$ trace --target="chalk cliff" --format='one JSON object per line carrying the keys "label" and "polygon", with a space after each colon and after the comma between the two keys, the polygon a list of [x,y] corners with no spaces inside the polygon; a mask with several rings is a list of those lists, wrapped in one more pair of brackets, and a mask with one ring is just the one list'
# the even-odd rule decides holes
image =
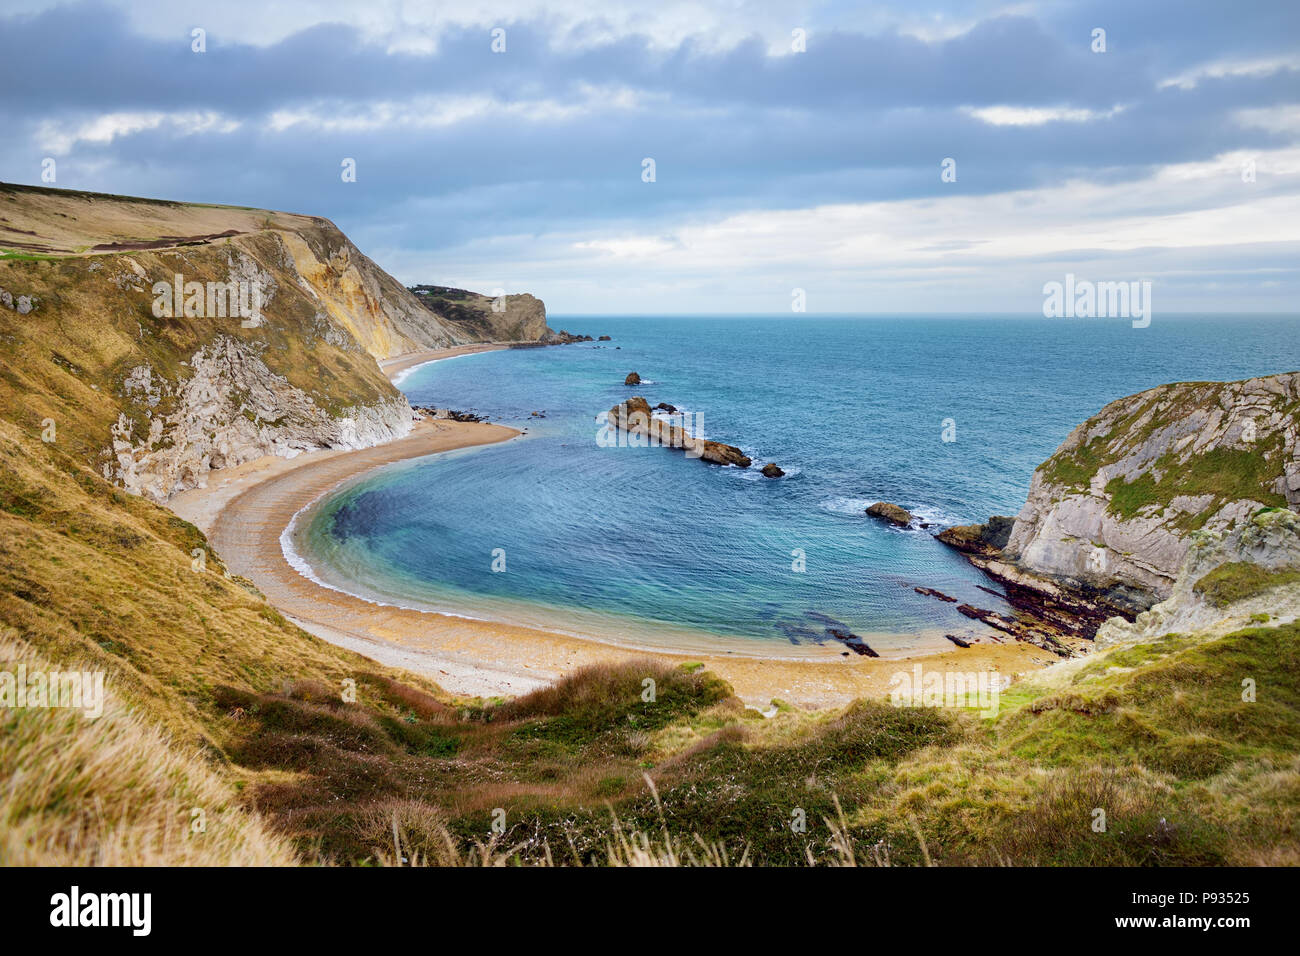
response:
{"label": "chalk cliff", "polygon": [[1195,531],[1225,532],[1244,523],[1262,508],[1300,506],[1300,372],[1227,383],[1197,382],[1165,385],[1113,402],[1073,431],[1057,451],[1035,473],[1025,506],[1021,509],[1002,554],[1006,562],[1022,570],[1101,590],[1118,604],[1140,609],[1169,596]]}
{"label": "chalk cliff", "polygon": [[1272,602],[1276,618],[1290,619],[1300,604],[1300,378],[1294,372],[1228,383],[1194,382],[1165,385],[1111,403],[1076,429],[1034,474],[1027,501],[1015,519],[993,517],[988,524],[951,528],[936,536],[1004,585],[1013,602],[1062,621],[1083,622],[1082,633],[1095,632],[1100,643],[1139,639],[1176,629],[1210,629],[1215,622],[1248,621]]}

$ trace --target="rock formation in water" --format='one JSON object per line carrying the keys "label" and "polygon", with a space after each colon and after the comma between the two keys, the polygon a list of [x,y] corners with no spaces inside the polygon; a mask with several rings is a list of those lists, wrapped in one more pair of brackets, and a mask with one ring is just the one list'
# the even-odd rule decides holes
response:
{"label": "rock formation in water", "polygon": [[626,377],[624,383],[625,386],[635,386],[641,384],[641,379],[638,373],[632,370]]}
{"label": "rock formation in water", "polygon": [[683,416],[679,414],[658,417],[653,414],[648,402],[637,395],[615,406],[606,413],[606,425],[613,430],[625,432],[646,444],[684,450],[688,457],[694,457],[711,463],[748,468],[752,462],[738,447],[715,441],[697,438],[689,434],[683,426]]}
{"label": "rock formation in water", "polygon": [[895,504],[884,502],[877,502],[866,508],[866,514],[884,521],[895,526],[906,527],[912,522],[913,516],[910,512]]}

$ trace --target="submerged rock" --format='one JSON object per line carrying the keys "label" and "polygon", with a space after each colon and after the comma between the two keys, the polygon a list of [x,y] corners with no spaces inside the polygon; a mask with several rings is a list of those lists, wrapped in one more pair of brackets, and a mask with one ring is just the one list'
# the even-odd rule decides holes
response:
{"label": "submerged rock", "polygon": [[921,586],[917,586],[912,589],[920,595],[934,597],[941,601],[949,603],[957,603],[958,599],[950,596],[936,589]]}

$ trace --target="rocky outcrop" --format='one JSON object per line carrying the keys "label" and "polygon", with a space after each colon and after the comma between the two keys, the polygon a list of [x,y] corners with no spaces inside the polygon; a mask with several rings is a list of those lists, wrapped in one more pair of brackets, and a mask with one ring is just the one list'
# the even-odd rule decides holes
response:
{"label": "rocky outcrop", "polygon": [[985,524],[956,526],[950,527],[934,536],[943,543],[955,549],[969,554],[988,555],[997,553],[1007,545],[1015,519],[1003,516],[993,516]]}
{"label": "rocky outcrop", "polygon": [[1113,597],[1120,605],[1141,610],[1169,596],[1196,531],[1226,532],[1246,522],[1262,508],[1300,506],[1300,372],[1227,383],[1184,383],[1162,386],[1112,403],[1071,433],[1055,454],[1035,472],[1029,495],[1003,551],[1004,561],[1022,570]]}
{"label": "rocky outcrop", "polygon": [[616,433],[623,432],[631,438],[623,443],[653,445],[683,450],[688,456],[716,464],[747,468],[753,463],[738,447],[693,436],[684,428],[684,416],[680,414],[654,416],[647,400],[640,396],[631,398],[611,408],[604,416],[606,428],[615,434],[601,438],[602,444],[620,444]]}
{"label": "rocky outcrop", "polygon": [[547,345],[561,345],[594,341],[591,335],[573,334],[565,330],[555,332],[548,329],[541,339],[541,343]]}
{"label": "rocky outcrop", "polygon": [[636,386],[641,384],[641,378],[637,372],[633,371],[626,376],[624,383],[625,386]]}
{"label": "rocky outcrop", "polygon": [[764,465],[761,471],[762,475],[769,478],[776,478],[783,477],[785,473],[779,466],[774,463],[769,463]]}
{"label": "rocky outcrop", "polygon": [[161,502],[180,491],[205,486],[209,471],[232,467],[266,455],[290,458],[302,452],[331,448],[353,449],[373,446],[408,434],[412,426],[412,411],[401,396],[371,405],[345,409],[336,416],[325,411],[305,392],[270,370],[260,356],[261,348],[229,338],[220,338],[190,357],[191,376],[174,383],[154,376],[149,365],[136,366],[127,376],[123,388],[133,402],[151,409],[172,398],[168,413],[147,416],[147,429],[137,429],[136,422],[123,411],[112,429],[112,462],[103,465],[103,474],[129,491]]}
{"label": "rocky outcrop", "polygon": [[496,342],[541,342],[554,335],[548,327],[544,302],[529,294],[515,294],[491,296],[455,288],[424,284],[410,287],[409,291],[425,309],[453,327],[469,341]]}
{"label": "rocky outcrop", "polygon": [[907,527],[914,519],[912,514],[898,505],[886,502],[877,502],[866,508],[866,514],[884,521],[889,524],[900,527]]}

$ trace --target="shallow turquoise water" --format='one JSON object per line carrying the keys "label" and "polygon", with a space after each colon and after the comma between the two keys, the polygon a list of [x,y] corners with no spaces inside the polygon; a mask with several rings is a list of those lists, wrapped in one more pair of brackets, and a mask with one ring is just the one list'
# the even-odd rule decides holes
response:
{"label": "shallow turquoise water", "polygon": [[[914,594],[912,585],[927,585],[983,607],[1004,608],[964,560],[930,538],[941,527],[1019,511],[1034,468],[1081,422],[1110,400],[1171,380],[1240,378],[1300,369],[1300,326],[1291,317],[1157,317],[1148,329],[1133,329],[1127,321],[981,317],[792,319],[783,318],[552,318],[552,326],[614,338],[613,342],[475,354],[418,368],[401,383],[413,403],[471,409],[529,430],[526,439],[407,463],[373,473],[316,509],[306,529],[310,564],[332,584],[393,602],[435,608],[652,643],[680,643],[684,632],[706,632],[789,649],[826,641],[826,615],[885,650],[937,633],[970,630],[953,606]],[[770,481],[751,471],[711,466],[663,448],[599,447],[594,415],[633,393],[698,413],[707,436],[740,445],[756,462],[779,462],[788,477]],[[927,532],[882,527],[861,513],[874,500],[894,501],[937,524]],[[621,384],[632,369],[646,381],[636,389]],[[505,572],[493,572],[494,549],[504,549]],[[805,556],[806,572],[792,571],[796,548]],[[942,441],[946,418],[954,424],[956,441]]]}

